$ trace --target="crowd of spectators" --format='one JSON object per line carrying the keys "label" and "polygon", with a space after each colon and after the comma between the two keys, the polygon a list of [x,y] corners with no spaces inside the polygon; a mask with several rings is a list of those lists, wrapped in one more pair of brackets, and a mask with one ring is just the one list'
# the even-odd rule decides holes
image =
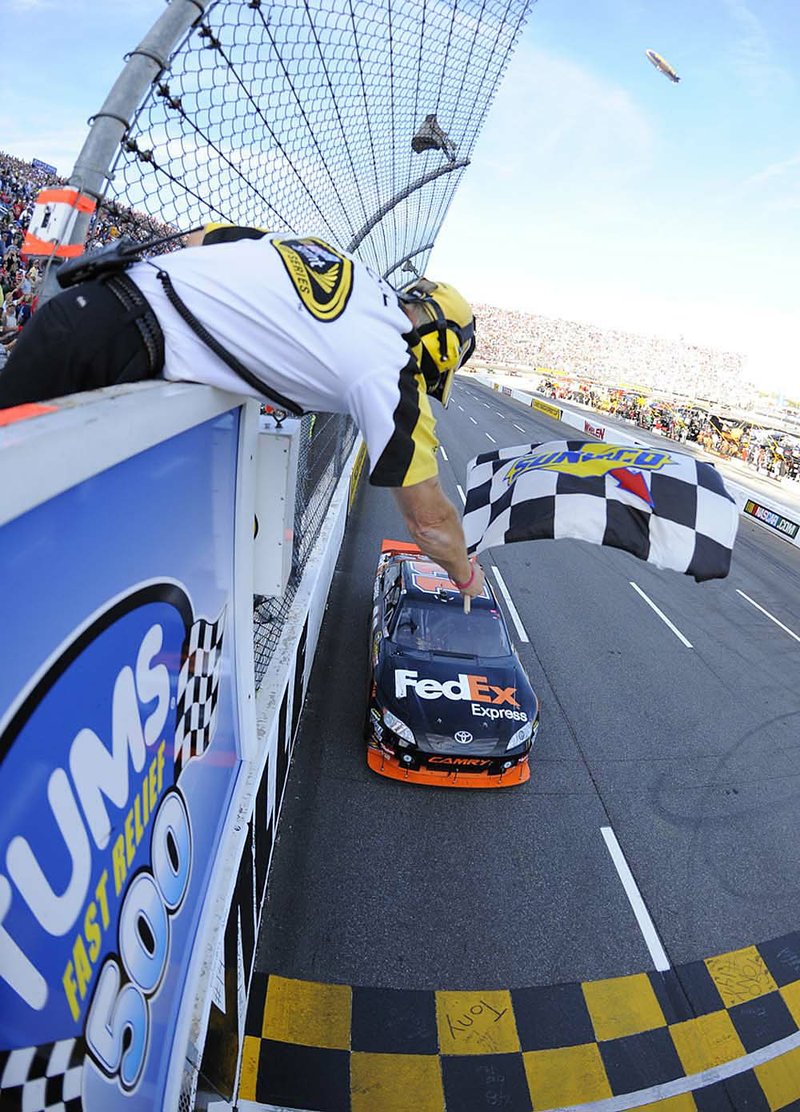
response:
{"label": "crowd of spectators", "polygon": [[0,155],[0,341],[5,342],[15,336],[19,328],[23,327],[32,312],[35,286],[39,276],[39,268],[33,260],[22,260],[20,250],[31,215],[36,193],[51,180],[49,176],[30,165],[5,155]]}
{"label": "crowd of spectators", "polygon": [[[606,412],[679,441],[692,441],[721,456],[738,459],[773,478],[800,481],[800,426],[794,434],[788,427],[767,428],[746,413],[754,411],[758,391],[746,380],[742,356],[661,337],[642,335],[484,305],[476,305],[477,333],[476,360],[496,370],[537,372],[535,379],[541,392],[558,400],[577,402],[596,411]],[[732,410],[739,410],[739,419],[728,417]]]}
{"label": "crowd of spectators", "polygon": [[[41,260],[23,255],[21,250],[39,191],[46,187],[66,184],[66,180],[28,162],[0,151],[0,367],[5,360],[7,350],[24,327],[35,307],[37,287],[42,274]],[[149,216],[123,207],[112,199],[101,204],[91,223],[87,240],[87,249],[99,246],[125,235],[139,241],[169,234],[174,230],[155,221]]]}
{"label": "crowd of spectators", "polygon": [[643,335],[483,305],[475,305],[478,322],[476,357],[493,366],[537,368],[553,368],[572,376],[582,376],[612,386],[631,384],[730,405],[748,406],[754,399],[757,391],[745,378],[742,356],[663,337]]}
{"label": "crowd of spectators", "polygon": [[732,417],[726,407],[702,407],[686,399],[656,397],[637,391],[609,388],[597,383],[543,375],[538,378],[538,388],[543,394],[556,400],[578,403],[598,412],[606,412],[649,431],[653,431],[680,442],[696,442],[707,450],[725,458],[737,459],[773,478],[800,481],[800,428],[797,436],[786,429],[768,428],[744,416]]}

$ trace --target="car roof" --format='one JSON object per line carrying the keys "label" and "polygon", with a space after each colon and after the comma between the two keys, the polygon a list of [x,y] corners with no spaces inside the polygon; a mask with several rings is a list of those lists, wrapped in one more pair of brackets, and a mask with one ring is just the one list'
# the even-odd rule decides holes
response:
{"label": "car roof", "polygon": [[[406,554],[392,556],[392,563],[401,564],[402,584],[408,598],[423,604],[432,602],[437,598],[441,599],[443,595],[450,601],[460,601],[460,593],[453,583],[448,579],[440,566],[426,557],[416,557]],[[483,595],[471,598],[472,607],[491,610],[499,609],[488,581],[486,579]]]}

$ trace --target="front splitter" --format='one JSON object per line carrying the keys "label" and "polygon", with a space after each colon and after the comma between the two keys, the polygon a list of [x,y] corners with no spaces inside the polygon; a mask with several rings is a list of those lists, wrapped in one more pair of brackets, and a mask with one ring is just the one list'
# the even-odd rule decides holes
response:
{"label": "front splitter", "polygon": [[530,766],[527,760],[521,761],[511,768],[499,775],[493,775],[486,772],[474,772],[435,770],[429,768],[411,769],[404,766],[396,759],[389,757],[382,752],[370,747],[367,751],[367,762],[369,767],[379,775],[399,781],[426,786],[474,789],[494,789],[517,786],[530,780]]}

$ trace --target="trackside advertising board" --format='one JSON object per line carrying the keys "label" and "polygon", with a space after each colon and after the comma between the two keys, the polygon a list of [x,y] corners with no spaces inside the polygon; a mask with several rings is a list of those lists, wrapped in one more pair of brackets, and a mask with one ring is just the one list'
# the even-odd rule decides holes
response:
{"label": "trackside advertising board", "polygon": [[756,518],[761,522],[769,526],[789,539],[794,540],[800,530],[800,524],[785,517],[781,514],[762,505],[748,498],[744,507],[744,513]]}
{"label": "trackside advertising board", "polygon": [[547,402],[541,400],[537,398],[532,400],[530,404],[532,408],[556,420],[560,420],[562,413],[560,408]]}
{"label": "trackside advertising board", "polygon": [[174,1044],[175,1029],[212,864],[240,761],[233,625],[234,512],[240,411],[234,408],[102,471],[0,527],[0,799],[0,1107],[85,1109],[89,1112],[163,1108],[167,1078],[184,1060],[187,1047]]}

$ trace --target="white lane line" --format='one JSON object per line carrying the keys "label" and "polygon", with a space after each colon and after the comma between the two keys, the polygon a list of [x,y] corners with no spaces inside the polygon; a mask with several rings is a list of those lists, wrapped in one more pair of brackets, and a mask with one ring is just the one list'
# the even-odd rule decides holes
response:
{"label": "white lane line", "polygon": [[484,402],[482,403],[486,408],[490,408],[490,407],[489,403]]}
{"label": "white lane line", "polygon": [[521,432],[525,432],[525,429],[515,423],[513,423],[513,427],[517,429],[517,430]]}
{"label": "white lane line", "polygon": [[510,594],[501,574],[495,565],[490,565],[490,569],[495,577],[499,588],[505,601],[521,641],[529,644],[529,638],[526,631],[519,614],[513,602]]}
{"label": "white lane line", "polygon": [[496,443],[496,441],[490,434],[486,433],[485,432],[485,436],[493,443]]}
{"label": "white lane line", "polygon": [[688,648],[693,648],[692,643],[686,638],[660,609],[641,589],[635,582],[629,581],[631,585],[634,589],[654,611],[684,645]]}
{"label": "white lane line", "polygon": [[499,411],[495,411],[497,415],[503,419],[506,419],[506,415],[502,413]]}
{"label": "white lane line", "polygon": [[459,410],[463,411],[463,406],[457,403],[458,405]]}
{"label": "white lane line", "polygon": [[736,589],[737,593],[787,633],[795,640],[800,642],[800,637],[791,630],[741,590]]}
{"label": "white lane line", "polygon": [[649,951],[657,971],[665,971],[670,968],[670,963],[640,892],[612,828],[604,825],[601,831]]}
{"label": "white lane line", "polygon": [[466,497],[464,492],[462,488],[459,484],[456,484],[457,490],[464,504],[466,501]]}
{"label": "white lane line", "polygon": [[[562,1106],[552,1112],[621,1112],[653,1104],[694,1091],[738,1075],[790,1052],[800,1046],[800,1032],[796,1032],[765,1047],[730,1061],[712,1067],[701,1072],[626,1094],[577,1105]],[[239,1101],[240,1106],[244,1109],[244,1102]]]}
{"label": "white lane line", "polygon": [[477,425],[477,420],[473,417],[471,415],[469,419],[473,422],[473,423]]}
{"label": "white lane line", "polygon": [[439,449],[443,459],[447,462],[448,462],[448,458],[445,450],[444,447],[440,445]]}

